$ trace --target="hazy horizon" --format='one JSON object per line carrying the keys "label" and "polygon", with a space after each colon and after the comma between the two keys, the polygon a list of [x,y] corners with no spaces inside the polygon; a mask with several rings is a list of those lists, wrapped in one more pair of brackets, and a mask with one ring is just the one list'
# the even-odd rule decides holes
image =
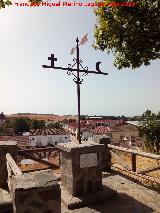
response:
{"label": "hazy horizon", "polygon": [[[47,115],[62,116],[79,116],[76,114],[62,114],[46,113],[28,113],[30,112],[26,113],[22,113],[24,112],[19,113],[17,112],[18,113],[13,113],[5,114],[6,116],[17,115],[21,116],[22,114],[22,116],[25,115]],[[97,115],[89,114],[81,114],[81,116],[90,116],[90,117],[94,116],[92,117],[97,116],[97,117],[100,116],[98,117],[103,116],[113,116],[118,117],[118,116],[133,117],[137,117],[142,115],[143,114],[137,115],[128,115],[122,114],[124,115],[110,114],[95,114]]]}

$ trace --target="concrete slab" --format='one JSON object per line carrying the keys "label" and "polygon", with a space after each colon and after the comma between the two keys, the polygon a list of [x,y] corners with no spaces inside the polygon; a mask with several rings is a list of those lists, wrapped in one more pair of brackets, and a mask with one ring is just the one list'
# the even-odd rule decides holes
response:
{"label": "concrete slab", "polygon": [[100,203],[104,201],[118,197],[118,193],[114,190],[106,186],[103,186],[103,189],[95,192],[84,194],[78,197],[75,197],[70,194],[62,185],[61,187],[61,200],[68,209],[75,209],[87,206],[90,204]]}

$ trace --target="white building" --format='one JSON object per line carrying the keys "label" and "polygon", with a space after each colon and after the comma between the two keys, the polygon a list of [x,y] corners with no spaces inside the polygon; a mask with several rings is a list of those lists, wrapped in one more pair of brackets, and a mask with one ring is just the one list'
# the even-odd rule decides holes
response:
{"label": "white building", "polygon": [[34,146],[42,146],[57,145],[59,143],[66,143],[70,141],[70,136],[68,132],[64,130],[58,129],[33,129],[30,131],[29,140],[29,145]]}

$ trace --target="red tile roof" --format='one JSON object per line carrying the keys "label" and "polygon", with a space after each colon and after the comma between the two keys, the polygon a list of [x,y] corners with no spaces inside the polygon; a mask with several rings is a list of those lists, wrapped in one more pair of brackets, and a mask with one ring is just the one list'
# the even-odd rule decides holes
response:
{"label": "red tile roof", "polygon": [[30,132],[30,136],[43,135],[65,135],[70,134],[68,132],[62,129],[31,129]]}
{"label": "red tile roof", "polygon": [[107,134],[111,133],[111,131],[109,127],[103,126],[99,126],[94,129],[89,130],[89,132],[91,132],[93,134],[98,135],[103,134]]}
{"label": "red tile roof", "polygon": [[27,136],[0,136],[0,141],[17,141],[17,145],[20,146],[25,146],[29,145],[29,137]]}

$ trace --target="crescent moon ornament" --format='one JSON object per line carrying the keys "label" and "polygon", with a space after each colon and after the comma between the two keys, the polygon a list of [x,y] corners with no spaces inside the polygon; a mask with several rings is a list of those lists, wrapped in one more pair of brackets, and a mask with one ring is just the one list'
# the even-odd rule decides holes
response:
{"label": "crescent moon ornament", "polygon": [[99,72],[101,72],[100,67],[99,67],[102,62],[97,62],[96,65],[96,70]]}

